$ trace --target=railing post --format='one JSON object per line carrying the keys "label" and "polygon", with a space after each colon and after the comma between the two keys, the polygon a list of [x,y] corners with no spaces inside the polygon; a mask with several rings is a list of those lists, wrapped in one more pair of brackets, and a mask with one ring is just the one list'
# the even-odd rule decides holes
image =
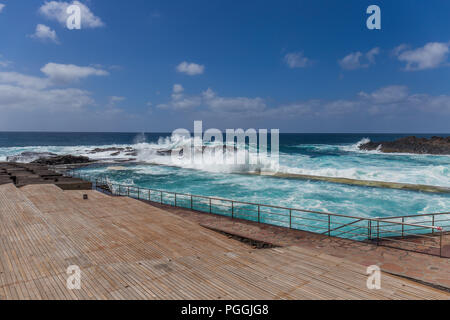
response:
{"label": "railing post", "polygon": [[210,209],[209,210],[211,215],[212,211],[212,202],[211,198],[209,198],[209,203]]}
{"label": "railing post", "polygon": [[371,238],[371,233],[372,229],[371,231],[372,227],[371,222],[373,221],[369,220],[368,221],[368,239],[369,241],[373,240]]}
{"label": "railing post", "polygon": [[445,230],[441,229],[440,232],[440,256],[442,259],[442,247],[443,235],[443,231]]}
{"label": "railing post", "polygon": [[404,227],[405,219],[406,218],[402,217],[402,238],[404,238]]}
{"label": "railing post", "polygon": [[330,238],[331,234],[331,215],[328,215],[328,235]]}
{"label": "railing post", "polygon": [[151,191],[149,188],[148,193],[149,200],[151,203]]}
{"label": "railing post", "polygon": [[129,198],[130,195],[130,188],[128,185],[128,189],[127,194]]}
{"label": "railing post", "polygon": [[380,239],[379,226],[379,220],[377,220],[377,246],[379,246]]}
{"label": "railing post", "polygon": [[292,210],[289,210],[289,228],[292,229]]}
{"label": "railing post", "polygon": [[260,223],[260,205],[258,205],[258,223]]}
{"label": "railing post", "polygon": [[232,201],[232,220],[234,217],[234,201]]}
{"label": "railing post", "polygon": [[163,194],[161,190],[160,201],[160,203],[163,204]]}
{"label": "railing post", "polygon": [[193,197],[191,194],[190,196],[191,210],[193,209]]}
{"label": "railing post", "polygon": [[138,200],[140,200],[140,189],[138,186]]}
{"label": "railing post", "polygon": [[[432,227],[436,226],[435,225],[435,217],[436,216],[432,215]],[[434,232],[434,228],[432,228],[432,235],[434,235],[435,231]]]}
{"label": "railing post", "polygon": [[176,208],[177,206],[177,193],[175,193],[174,196],[174,202]]}

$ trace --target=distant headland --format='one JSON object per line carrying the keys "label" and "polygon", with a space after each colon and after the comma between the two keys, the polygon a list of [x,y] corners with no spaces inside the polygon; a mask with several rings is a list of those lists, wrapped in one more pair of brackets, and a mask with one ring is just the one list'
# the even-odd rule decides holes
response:
{"label": "distant headland", "polygon": [[439,137],[435,136],[429,139],[423,138],[418,138],[414,136],[409,136],[392,141],[378,142],[369,142],[359,146],[360,150],[370,151],[377,150],[386,153],[404,153],[421,154],[444,155],[450,155],[450,137]]}

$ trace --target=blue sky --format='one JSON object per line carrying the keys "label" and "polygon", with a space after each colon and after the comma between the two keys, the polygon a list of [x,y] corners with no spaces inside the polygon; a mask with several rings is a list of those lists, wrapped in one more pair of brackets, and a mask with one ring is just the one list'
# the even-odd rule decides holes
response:
{"label": "blue sky", "polygon": [[[349,0],[343,1],[251,1],[169,1],[134,0],[130,1],[98,0],[74,2],[82,7],[81,30],[68,30],[65,9],[73,1],[0,0],[0,131],[14,130],[77,131],[170,131],[180,127],[192,129],[194,120],[204,120],[204,128],[278,128],[284,132],[450,132],[450,69],[449,65],[450,27],[450,2],[436,0],[426,1],[412,0],[380,1]],[[366,8],[373,3],[381,8],[381,30],[369,30],[366,26]]]}

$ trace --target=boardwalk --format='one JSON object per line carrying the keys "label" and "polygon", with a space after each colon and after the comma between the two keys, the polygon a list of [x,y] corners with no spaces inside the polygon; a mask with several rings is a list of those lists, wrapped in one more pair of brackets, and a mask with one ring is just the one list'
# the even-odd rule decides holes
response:
{"label": "boardwalk", "polygon": [[[19,189],[11,184],[0,186],[0,299],[450,299],[448,293],[386,274],[382,274],[382,290],[370,290],[366,288],[366,267],[314,250],[293,246],[261,250],[253,249],[247,245],[205,228],[194,222],[136,200],[127,198],[113,198],[94,191],[63,191],[52,185],[29,186]],[[77,265],[82,269],[81,290],[68,290],[66,286],[66,268],[71,265]],[[89,200],[82,200],[85,193],[89,195]]]}

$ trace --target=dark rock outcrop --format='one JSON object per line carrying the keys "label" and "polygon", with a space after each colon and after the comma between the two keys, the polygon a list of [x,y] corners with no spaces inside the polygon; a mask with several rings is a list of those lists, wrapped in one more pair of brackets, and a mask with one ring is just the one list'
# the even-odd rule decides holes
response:
{"label": "dark rock outcrop", "polygon": [[364,144],[360,145],[359,149],[368,151],[377,150],[386,153],[403,153],[422,154],[445,155],[450,155],[450,137],[445,138],[436,136],[429,139],[423,138],[418,138],[414,136],[410,136],[393,141],[381,142],[371,142]]}
{"label": "dark rock outcrop", "polygon": [[[210,153],[214,151],[221,151],[224,153],[234,153],[238,151],[238,148],[235,146],[230,146],[225,145],[221,146],[202,146],[201,152],[204,154],[206,153]],[[170,156],[174,151],[174,154],[179,154],[181,157],[184,153],[182,148],[177,148],[179,149],[161,149],[157,150],[157,154],[161,156]],[[200,152],[199,148],[198,150],[197,148],[198,152]]]}
{"label": "dark rock outcrop", "polygon": [[16,155],[7,157],[7,162],[31,162],[41,158],[46,158],[55,156],[57,155],[53,153],[43,152],[23,152],[23,153]]}
{"label": "dark rock outcrop", "polygon": [[87,157],[81,156],[66,155],[62,155],[60,156],[56,156],[45,158],[41,158],[32,162],[33,164],[50,165],[55,165],[74,164],[80,164],[94,162]]}
{"label": "dark rock outcrop", "polygon": [[90,151],[89,153],[92,154],[106,152],[112,152],[116,153],[125,152],[132,152],[135,150],[131,147],[123,147],[125,148],[119,147],[110,147],[108,148],[96,148]]}

